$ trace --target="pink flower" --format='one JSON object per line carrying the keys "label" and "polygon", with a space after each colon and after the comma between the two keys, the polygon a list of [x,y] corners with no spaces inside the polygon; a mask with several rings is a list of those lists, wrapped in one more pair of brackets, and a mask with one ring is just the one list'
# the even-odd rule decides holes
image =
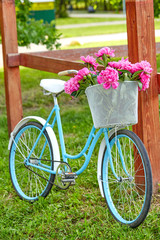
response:
{"label": "pink flower", "polygon": [[84,69],[79,70],[77,74],[74,78],[72,78],[66,82],[65,81],[64,89],[66,93],[71,95],[74,92],[79,90],[80,86],[80,82],[85,79],[83,78],[88,75],[89,73],[90,75],[90,70],[89,72],[88,68],[82,68]]}
{"label": "pink flower", "polygon": [[[144,91],[149,88],[149,84],[151,75],[153,69],[151,67],[150,63],[146,61],[143,61],[133,64],[127,59],[123,58],[117,62],[113,61],[114,62],[108,62],[110,58],[115,56],[114,51],[108,47],[104,47],[97,52],[99,53],[95,53],[97,60],[92,56],[86,56],[88,57],[81,56],[81,59],[87,66],[77,72],[75,76],[65,83],[64,91],[72,96],[77,97],[85,93],[85,89],[89,86],[96,84],[102,84],[104,89],[108,89],[111,87],[115,90],[119,85],[119,79],[122,81],[129,81],[127,80],[136,81],[139,83],[139,91]],[[106,69],[101,71],[97,70],[97,67],[100,63]]]}
{"label": "pink flower", "polygon": [[85,67],[85,68],[82,69],[78,71],[77,75],[75,76],[78,80],[79,81],[83,79],[85,75],[86,77],[89,73],[90,75],[90,70],[89,69]]}
{"label": "pink flower", "polygon": [[96,59],[93,57],[88,55],[86,58],[83,56],[80,57],[80,59],[86,63],[88,63],[92,68],[93,66],[94,70],[96,70],[98,65],[100,64],[96,63]]}
{"label": "pink flower", "polygon": [[113,50],[108,47],[105,47],[101,49],[98,51],[99,52],[94,54],[98,57],[101,57],[105,54],[111,57],[114,57],[115,56],[114,51],[116,50]]}
{"label": "pink flower", "polygon": [[99,84],[103,84],[103,86],[105,89],[109,89],[112,85],[112,88],[116,89],[119,85],[118,81],[119,79],[118,71],[110,67],[108,67],[104,70],[102,70],[100,74],[97,78],[97,80]]}
{"label": "pink flower", "polygon": [[71,95],[73,93],[71,92],[77,91],[78,91],[78,90],[80,86],[77,79],[75,78],[71,78],[71,79],[66,82],[65,81],[64,88],[64,89],[66,93]]}
{"label": "pink flower", "polygon": [[147,73],[151,74],[153,69],[151,67],[150,63],[146,61],[142,61],[134,64],[132,64],[132,73],[134,73],[134,72],[142,70]]}
{"label": "pink flower", "polygon": [[126,59],[123,58],[117,62],[113,61],[114,62],[109,62],[108,64],[109,66],[114,68],[118,70],[119,69],[127,70],[131,72],[132,70],[132,66],[131,62],[128,61],[128,58]]}
{"label": "pink flower", "polygon": [[143,72],[141,73],[140,74],[140,80],[142,84],[142,89],[139,88],[139,91],[144,91],[149,88],[150,76],[150,75]]}

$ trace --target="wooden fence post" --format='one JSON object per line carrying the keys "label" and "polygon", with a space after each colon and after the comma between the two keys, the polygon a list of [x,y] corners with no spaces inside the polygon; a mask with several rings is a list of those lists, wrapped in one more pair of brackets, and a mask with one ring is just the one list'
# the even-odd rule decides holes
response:
{"label": "wooden fence post", "polygon": [[13,68],[8,67],[7,58],[7,54],[12,53],[18,53],[17,34],[16,20],[15,5],[14,0],[0,0],[0,21],[1,25],[2,43],[3,53],[4,69],[5,83],[6,103],[7,111],[8,127],[9,133],[10,133],[18,122],[22,117],[22,104],[21,93],[20,74],[19,67],[11,67]]}
{"label": "wooden fence post", "polygon": [[151,161],[153,177],[153,182],[154,192],[156,192],[158,188],[158,183],[160,183],[160,135],[159,112],[158,87],[157,74],[156,53],[155,38],[154,17],[153,4],[153,0],[126,0],[127,29],[128,39],[128,50],[129,60],[134,63],[142,60],[146,60],[150,62],[153,69],[153,71],[150,84],[150,88],[145,92],[140,92],[139,97],[138,123],[133,129],[143,142],[147,150]]}

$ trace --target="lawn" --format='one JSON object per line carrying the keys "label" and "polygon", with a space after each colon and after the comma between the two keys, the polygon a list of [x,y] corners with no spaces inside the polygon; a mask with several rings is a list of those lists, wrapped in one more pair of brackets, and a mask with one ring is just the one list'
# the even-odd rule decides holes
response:
{"label": "lawn", "polygon": [[[58,30],[59,33],[62,33],[62,36],[66,38],[67,37],[86,36],[97,35],[104,34],[108,34],[125,32],[127,31],[126,24],[122,24],[116,25],[117,24],[113,25],[103,26],[93,27],[95,26],[89,27],[85,27],[81,28],[81,27],[75,29],[75,28],[61,29]],[[88,23],[89,21],[93,22],[97,22],[95,20],[91,21],[91,19],[86,19],[81,18],[77,20],[77,18],[67,18],[66,20],[60,19],[57,20],[57,26],[60,25],[63,25],[62,22],[65,21],[65,25],[70,24],[86,23],[85,22]],[[155,19],[155,29],[160,29],[160,21],[159,19]],[[100,19],[105,21],[105,20],[100,18]],[[83,21],[81,20],[83,19]],[[121,21],[120,19],[119,21]],[[59,24],[58,23],[59,20]]]}
{"label": "lawn", "polygon": [[57,31],[60,33],[62,33],[62,37],[68,37],[85,36],[98,35],[102,34],[106,34],[119,33],[126,32],[126,25],[124,24],[120,25],[113,25],[103,26],[93,27],[95,26],[89,27],[79,28],[61,29]]}
{"label": "lawn", "polygon": [[89,17],[91,18],[79,18],[71,17],[69,18],[57,18],[56,21],[56,26],[65,25],[75,24],[88,23],[106,22],[111,21],[121,21],[126,19],[124,18],[119,18],[121,19],[117,18],[119,19],[115,18],[95,18]]}
{"label": "lawn", "polygon": [[[95,150],[90,164],[87,169],[77,180],[75,185],[64,191],[53,187],[48,197],[32,204],[19,199],[12,186],[9,174],[8,163],[9,152],[7,151],[8,143],[7,121],[6,114],[3,77],[3,72],[0,68],[0,154],[0,222],[0,239],[6,240],[11,239],[19,239],[23,240],[30,239],[52,239],[57,240],[94,239],[118,239],[123,240],[127,239],[150,240],[156,240],[160,239],[160,194],[153,198],[151,209],[145,222],[138,229],[131,229],[126,226],[122,226],[115,221],[107,209],[104,199],[101,196],[98,186],[96,173],[97,169],[97,158],[99,143]],[[59,101],[62,111],[62,120],[67,152],[76,154],[84,144],[87,136],[91,128],[92,122],[90,112],[85,97],[82,97],[78,100],[73,100],[68,96],[62,94]],[[31,115],[37,115],[46,118],[52,107],[52,97],[43,95],[42,90],[39,86],[40,79],[45,78],[58,78],[55,74],[29,69],[21,68],[21,77],[23,105],[24,116]],[[83,160],[76,162],[77,166],[81,166]]]}

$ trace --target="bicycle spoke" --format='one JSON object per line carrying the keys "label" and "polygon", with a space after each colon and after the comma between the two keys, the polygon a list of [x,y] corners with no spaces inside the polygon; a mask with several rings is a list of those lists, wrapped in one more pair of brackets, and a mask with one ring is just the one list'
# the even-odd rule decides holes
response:
{"label": "bicycle spoke", "polygon": [[[24,198],[28,200],[36,200],[40,196],[44,196],[48,194],[52,186],[50,182],[54,182],[54,175],[37,168],[34,168],[34,164],[37,165],[42,161],[46,159],[52,160],[45,162],[45,166],[52,170],[53,169],[52,154],[52,148],[49,142],[49,139],[45,132],[44,132],[35,146],[34,145],[39,135],[41,131],[42,127],[39,123],[32,122],[24,125],[19,131],[15,137],[13,143],[11,152],[10,163],[10,171],[12,179],[14,185],[20,197]],[[25,166],[25,162],[33,147],[34,146],[34,149],[28,162],[32,164],[31,168],[30,166],[31,172],[27,167],[27,163]]]}
{"label": "bicycle spoke", "polygon": [[[144,160],[142,156],[145,150],[142,144],[135,134],[127,130],[121,130],[111,136],[110,140],[111,150],[112,159],[114,170],[116,174],[120,180],[116,181],[110,165],[110,160],[106,158],[103,159],[103,169],[102,180],[104,192],[107,204],[114,217],[119,221],[123,223],[128,224],[132,226],[136,226],[140,224],[145,218],[148,212],[151,199],[151,194],[147,192],[147,186],[151,188],[151,174],[147,179],[146,175],[149,170],[151,169],[147,169],[149,164],[144,161],[149,161],[146,154]],[[147,204],[146,209],[143,205]],[[140,151],[137,146],[138,145],[140,146]],[[143,214],[142,218],[139,217]],[[146,196],[148,193],[148,199]]]}

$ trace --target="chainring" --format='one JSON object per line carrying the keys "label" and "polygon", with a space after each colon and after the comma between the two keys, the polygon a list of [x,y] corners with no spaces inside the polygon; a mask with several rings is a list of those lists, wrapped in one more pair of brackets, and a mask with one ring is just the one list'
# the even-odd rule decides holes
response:
{"label": "chainring", "polygon": [[59,164],[56,171],[56,184],[59,188],[64,190],[68,188],[71,184],[71,182],[64,182],[63,180],[65,177],[65,173],[69,173],[73,171],[72,170],[69,164],[64,162],[63,162]]}

